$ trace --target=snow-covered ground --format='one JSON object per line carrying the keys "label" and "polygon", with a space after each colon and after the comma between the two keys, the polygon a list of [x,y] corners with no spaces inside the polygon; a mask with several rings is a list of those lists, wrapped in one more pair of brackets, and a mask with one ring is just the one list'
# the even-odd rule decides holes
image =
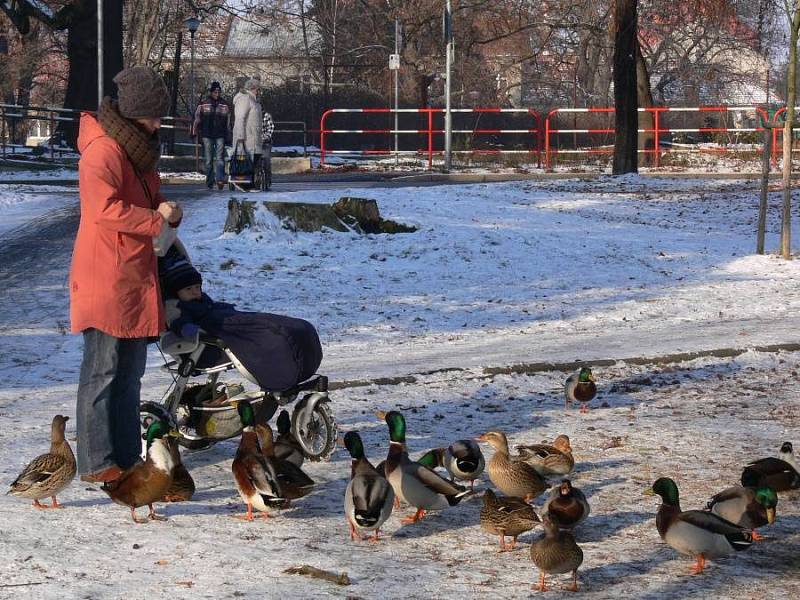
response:
{"label": "snow-covered ground", "polygon": [[[415,188],[297,192],[280,199],[327,202],[346,195],[377,198],[383,216],[420,227],[418,233],[392,236],[291,233],[264,212],[257,231],[221,235],[227,204],[217,196],[186,198],[181,235],[202,273],[210,296],[247,308],[303,316],[317,325],[327,354],[320,371],[338,381],[414,374],[407,384],[347,387],[331,393],[340,429],[361,431],[369,456],[378,461],[387,451],[386,427],[373,416],[374,409],[401,409],[407,417],[411,453],[493,429],[505,430],[513,443],[536,442],[564,432],[571,437],[579,465],[573,481],[588,494],[593,514],[576,535],[586,555],[579,577],[584,595],[593,598],[784,598],[799,594],[800,500],[781,496],[776,525],[764,531],[770,539],[739,555],[713,563],[704,577],[688,577],[689,562],[659,541],[653,520],[658,502],[641,495],[657,476],[672,476],[680,486],[684,508],[699,508],[714,493],[738,480],[742,464],[775,453],[783,440],[797,440],[799,399],[793,385],[800,367],[800,353],[747,352],[735,358],[709,358],[657,367],[621,361],[595,369],[601,389],[591,414],[564,413],[561,389],[566,372],[488,376],[483,369],[524,363],[590,361],[793,342],[800,298],[797,263],[752,255],[758,193],[753,182],[633,178]],[[62,495],[66,510],[36,512],[23,500],[1,497],[0,597],[266,597],[528,597],[537,572],[528,559],[527,543],[540,533],[524,535],[515,553],[496,554],[496,539],[479,530],[479,497],[410,526],[399,525],[407,506],[390,518],[382,544],[350,543],[340,505],[350,466],[343,452],[307,470],[319,483],[317,491],[267,522],[243,523],[229,517],[243,510],[229,472],[236,441],[184,457],[199,486],[194,502],[164,507],[170,521],[139,526],[93,486],[76,483]],[[0,330],[5,340],[0,362],[0,480],[10,483],[28,459],[46,448],[50,420],[55,413],[73,415],[81,340],[65,334],[67,256],[13,279],[0,294]],[[349,574],[354,584],[343,587],[282,573],[287,567],[303,564]],[[154,347],[142,390],[145,399],[156,400],[168,384]],[[767,248],[777,246],[778,195],[772,195]],[[19,204],[35,192],[21,188]],[[0,234],[1,245],[20,230]]]}

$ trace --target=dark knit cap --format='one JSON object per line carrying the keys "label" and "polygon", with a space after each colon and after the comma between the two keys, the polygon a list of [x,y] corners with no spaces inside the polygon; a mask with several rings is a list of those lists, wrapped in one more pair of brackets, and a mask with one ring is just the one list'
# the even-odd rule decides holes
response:
{"label": "dark knit cap", "polygon": [[212,92],[216,90],[220,90],[221,92],[221,86],[219,82],[214,80],[211,84],[210,88],[210,92]]}
{"label": "dark knit cap", "polygon": [[170,296],[177,296],[177,292],[182,289],[190,286],[203,283],[201,275],[184,256],[179,256],[171,260],[166,261],[162,264],[161,273],[162,282],[166,292]]}
{"label": "dark knit cap", "polygon": [[156,118],[165,116],[169,113],[170,99],[167,87],[162,78],[151,67],[137,66],[125,69],[117,74],[113,80],[118,85],[118,108],[121,115],[129,119],[144,118]]}

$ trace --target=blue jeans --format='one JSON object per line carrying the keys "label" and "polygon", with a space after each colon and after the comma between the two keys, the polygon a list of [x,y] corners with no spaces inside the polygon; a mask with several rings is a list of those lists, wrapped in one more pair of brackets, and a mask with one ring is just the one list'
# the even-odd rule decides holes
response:
{"label": "blue jeans", "polygon": [[209,188],[213,186],[215,182],[220,183],[225,183],[223,154],[224,150],[224,138],[210,138],[202,137],[204,152],[204,164],[206,175],[206,183]]}
{"label": "blue jeans", "polygon": [[77,447],[78,472],[82,474],[99,472],[113,465],[126,469],[139,461],[142,447],[139,417],[141,379],[145,371],[147,338],[116,338],[96,329],[88,329],[83,332],[84,346],[79,382],[76,413],[78,438]]}

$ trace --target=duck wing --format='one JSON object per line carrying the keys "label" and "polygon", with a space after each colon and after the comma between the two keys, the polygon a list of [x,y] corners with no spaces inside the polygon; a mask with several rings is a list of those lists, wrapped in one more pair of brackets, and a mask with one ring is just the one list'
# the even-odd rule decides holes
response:
{"label": "duck wing", "polygon": [[448,481],[429,468],[416,462],[408,460],[402,467],[406,474],[415,478],[428,488],[433,491],[448,497],[457,497],[459,498],[469,492],[467,489],[452,483]]}
{"label": "duck wing", "polygon": [[521,459],[535,458],[542,459],[555,455],[559,455],[562,453],[552,446],[543,444],[534,444],[530,445],[519,445],[515,446],[519,453]]}
{"label": "duck wing", "polygon": [[742,487],[734,486],[722,491],[712,497],[707,504],[707,509],[711,510],[715,504],[735,500],[747,500],[747,489]]}
{"label": "duck wing", "polygon": [[61,456],[54,454],[48,453],[39,456],[29,463],[22,472],[11,485],[11,489],[9,493],[19,493],[29,490],[33,485],[46,483],[51,477],[66,465],[66,460]]}
{"label": "duck wing", "polygon": [[249,480],[255,488],[262,496],[272,499],[281,497],[282,493],[278,476],[274,467],[270,461],[266,461],[261,457],[251,454],[243,459],[243,465],[246,470]]}
{"label": "duck wing", "polygon": [[676,519],[687,523],[713,534],[724,536],[734,549],[738,551],[745,550],[752,544],[752,534],[747,530],[731,523],[712,513],[696,510],[691,510],[678,514]]}

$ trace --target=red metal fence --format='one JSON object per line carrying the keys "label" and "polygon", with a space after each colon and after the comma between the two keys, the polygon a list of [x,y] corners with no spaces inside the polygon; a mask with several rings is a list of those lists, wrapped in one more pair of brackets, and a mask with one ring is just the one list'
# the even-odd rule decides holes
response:
{"label": "red metal fence", "polygon": [[[443,154],[443,127],[434,123],[434,117],[443,116],[444,110],[440,108],[422,108],[404,109],[372,108],[368,109],[332,109],[325,111],[320,120],[320,151],[321,165],[325,167],[326,157],[333,155],[366,156],[426,156],[429,170],[433,165],[433,157]],[[477,136],[485,134],[502,135],[525,134],[530,136],[531,147],[522,150],[505,148],[487,149],[478,148],[455,150],[453,154],[526,154],[536,158],[538,164],[550,169],[559,155],[608,155],[613,153],[613,118],[615,109],[611,107],[595,108],[560,108],[551,110],[544,118],[532,109],[503,109],[495,108],[453,109],[454,117],[464,113],[483,114],[519,113],[529,115],[533,121],[533,128],[461,128],[454,126],[453,133]],[[753,144],[753,152],[760,152],[765,125],[772,127],[773,144],[772,157],[774,163],[782,151],[777,140],[782,134],[779,124],[785,109],[775,112],[771,118],[766,109],[756,106],[721,106],[639,108],[639,112],[651,114],[653,126],[639,129],[639,133],[651,139],[651,144],[638,151],[651,157],[653,166],[658,167],[665,155],[681,153],[722,153],[731,151],[727,144],[703,146],[696,143],[682,147],[674,143],[675,137],[723,135],[732,139],[745,134],[759,134]],[[396,129],[390,123],[388,127],[348,128],[331,128],[328,122],[333,115],[342,113],[360,113],[364,115],[382,115],[392,118],[396,113],[424,115],[427,123],[424,127]],[[335,136],[344,134],[371,136],[421,136],[426,142],[423,147],[396,151],[391,148],[343,149],[332,145]],[[593,126],[577,127],[576,115],[605,115],[607,122]],[[568,148],[561,147],[559,141],[566,135],[573,135],[573,145]],[[563,122],[571,116],[574,120],[571,127]],[[685,123],[691,114],[697,123]],[[578,144],[578,135],[585,141]],[[707,119],[721,123],[706,123]]]}

